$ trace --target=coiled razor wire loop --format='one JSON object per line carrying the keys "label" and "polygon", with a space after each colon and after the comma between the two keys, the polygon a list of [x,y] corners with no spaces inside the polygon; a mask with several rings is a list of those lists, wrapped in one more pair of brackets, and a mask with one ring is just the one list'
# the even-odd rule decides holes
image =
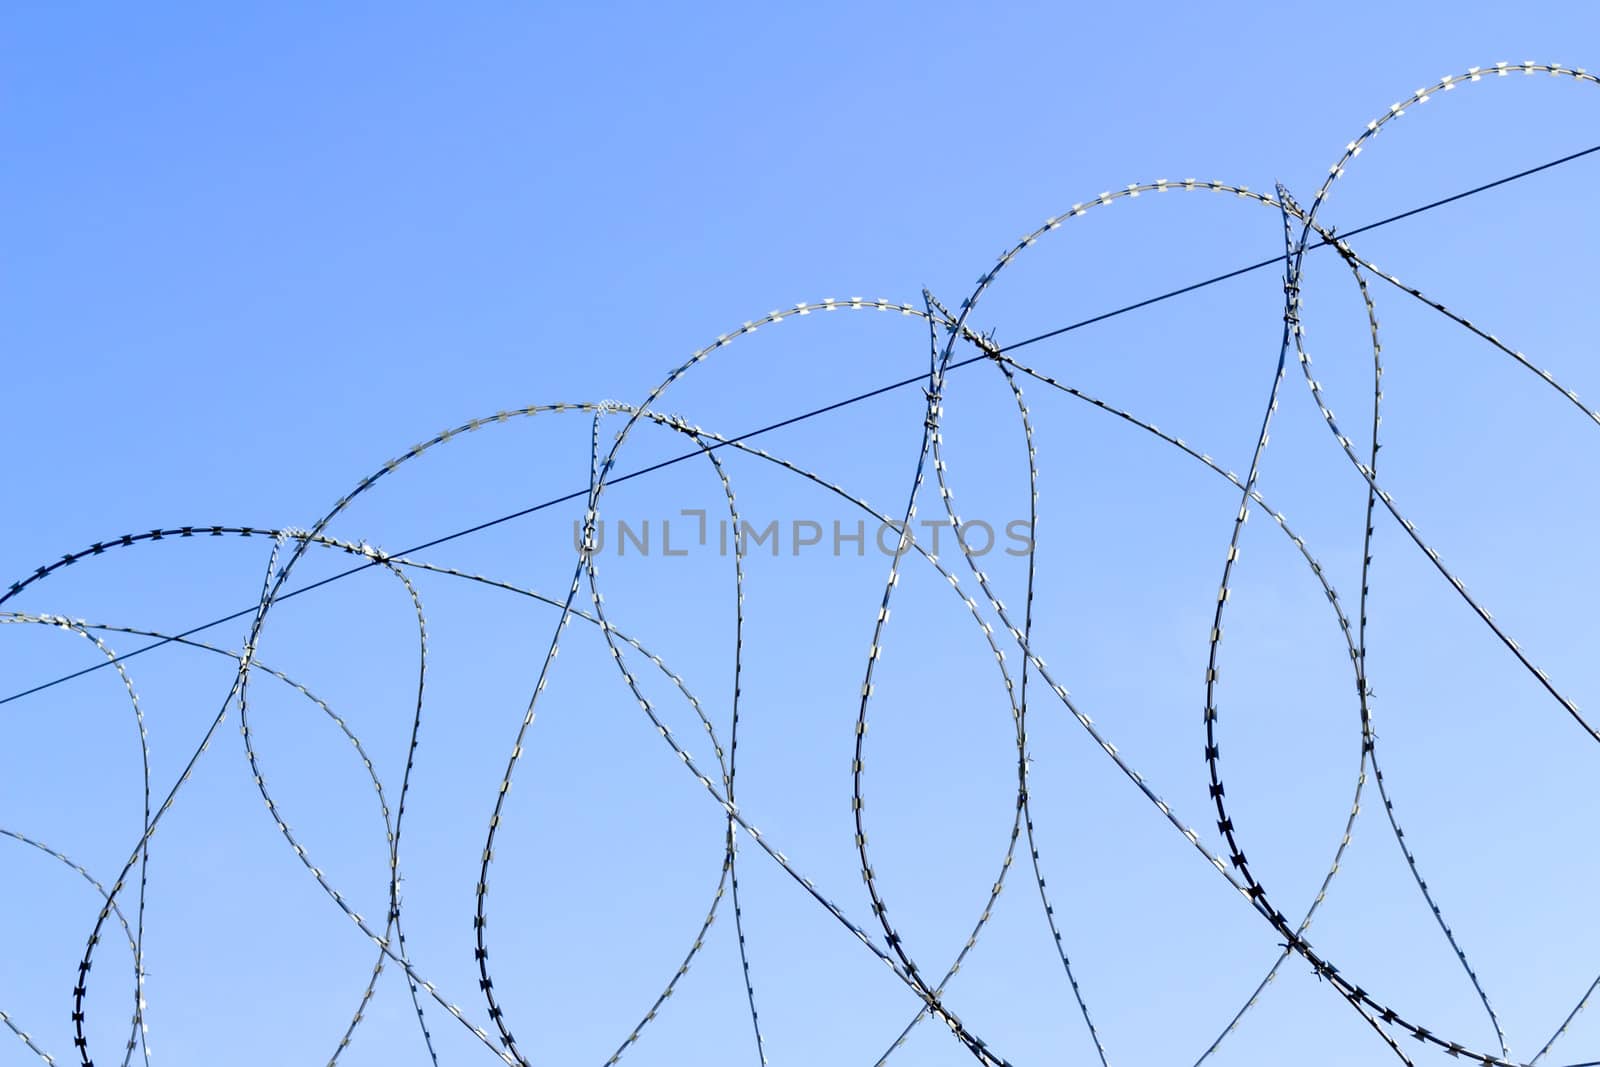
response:
{"label": "coiled razor wire loop", "polygon": [[[1399,1035],[1485,1065],[1517,1064],[1483,983],[1422,873],[1380,765],[1366,664],[1373,537],[1380,505],[1482,623],[1590,738],[1600,733],[1445,563],[1378,480],[1383,368],[1378,317],[1369,279],[1375,276],[1452,321],[1538,377],[1598,426],[1600,415],[1518,349],[1366,259],[1318,218],[1335,184],[1371,139],[1409,110],[1465,85],[1518,72],[1600,84],[1581,68],[1528,62],[1470,69],[1417,91],[1371,122],[1348,144],[1305,209],[1280,185],[1272,196],[1222,182],[1159,180],[1106,192],[1050,219],[1007,250],[954,312],[925,290],[922,305],[856,298],[805,303],[752,320],[690,354],[637,405],[613,402],[535,405],[446,428],[363,478],[308,529],[219,525],[164,528],[97,543],[37,568],[0,595],[4,606],[64,567],[123,548],[204,537],[266,537],[271,545],[245,639],[236,652],[179,634],[10,609],[0,613],[0,623],[50,625],[89,640],[122,677],[139,733],[144,801],[142,831],[109,887],[73,860],[20,830],[0,827],[0,836],[51,856],[91,884],[101,901],[79,963],[71,1000],[74,1046],[83,1067],[93,1067],[86,1022],[90,972],[105,923],[115,918],[132,953],[134,1009],[123,1065],[140,1049],[149,1063],[143,964],[150,842],[228,714],[237,706],[246,763],[277,831],[322,891],[378,950],[353,1015],[329,1057],[330,1066],[351,1045],[389,962],[405,974],[426,1053],[438,1063],[423,1001],[432,999],[505,1064],[527,1065],[490,971],[489,878],[509,793],[566,630],[574,619],[598,629],[626,689],[675,758],[721,810],[725,825],[718,877],[709,907],[676,971],[605,1063],[617,1063],[658,1016],[706,943],[724,896],[731,893],[742,983],[758,1063],[768,1061],[738,885],[739,838],[743,835],[907,987],[918,1010],[875,1063],[887,1062],[921,1021],[936,1017],[980,1064],[999,1067],[1010,1062],[958,1016],[948,988],[990,923],[1024,834],[1046,926],[1101,1066],[1111,1063],[1051,902],[1029,794],[1028,699],[1042,690],[1074,718],[1113,764],[1270,926],[1282,949],[1260,982],[1196,1061],[1197,1067],[1219,1049],[1291,956],[1298,956],[1357,1013],[1403,1063]],[[682,675],[608,617],[596,560],[602,501],[631,432],[641,423],[680,433],[710,462],[736,532],[741,521],[733,479],[717,453],[728,447],[814,484],[900,534],[889,564],[865,661],[855,719],[851,801],[855,850],[873,921],[857,922],[754,825],[735,794],[745,623],[745,547],[736,536],[733,563],[734,648],[727,744]],[[1039,466],[1032,419],[1019,380],[1041,383],[1151,435],[1222,477],[1238,496],[1211,621],[1202,711],[1203,751],[1221,851],[1210,848],[1069,694],[1034,648],[1036,538],[1027,547],[1026,601],[1019,621],[1004,604],[964,533],[942,432],[948,375],[962,352],[998,370],[1015,401],[1028,473],[1030,529],[1037,522]],[[1284,233],[1282,337],[1251,458],[1242,477],[1179,437],[1010,356],[994,339],[968,325],[981,299],[1016,257],[1071,219],[1143,192],[1215,191],[1278,212]],[[941,577],[972,619],[996,664],[1011,712],[1017,764],[1017,798],[998,873],[963,945],[936,981],[924,972],[896,924],[872,861],[865,802],[867,739],[876,673],[902,570],[925,564]],[[1228,806],[1221,759],[1220,677],[1225,615],[1238,569],[1243,528],[1253,510],[1268,515],[1292,544],[1322,591],[1349,657],[1360,729],[1359,761],[1351,806],[1328,868],[1299,922],[1291,923],[1253,871],[1242,846],[1245,833]],[[560,612],[494,794],[475,890],[473,949],[488,1026],[440,991],[406,950],[401,890],[401,835],[427,700],[428,624],[410,570],[446,576],[533,600]],[[655,409],[676,381],[745,334],[791,319],[843,310],[891,312],[922,321],[930,343],[921,439],[903,506],[889,512],[794,462]],[[329,535],[325,530],[373,486],[419,456],[464,435],[522,418],[561,413],[584,414],[590,425],[589,476],[571,580],[555,595]],[[388,572],[405,590],[417,628],[418,669],[405,766],[393,811],[374,762],[350,726],[308,687],[260,661],[256,654],[268,616],[301,558],[311,548],[348,553]],[[1351,843],[1369,770],[1410,873],[1496,1033],[1498,1051],[1485,1051],[1440,1034],[1400,1011],[1404,991],[1370,992],[1313,947],[1306,935]],[[325,714],[349,741],[376,793],[385,835],[387,906],[382,928],[363,917],[311,859],[267,784],[263,760],[249,722],[250,683],[258,673],[287,684]],[[1359,597],[1353,623],[1322,565],[1257,488],[1292,354],[1331,436],[1366,486]],[[152,805],[149,734],[132,678],[99,633],[135,634],[230,659],[234,677],[209,725],[158,805]],[[1366,310],[1373,362],[1372,433],[1364,453],[1343,433],[1304,344],[1304,256],[1322,245],[1334,247],[1349,270]],[[714,778],[669,728],[630,664],[637,655],[653,664],[704,727],[716,767]],[[930,474],[976,594],[968,594],[956,572],[909,535]],[[1600,987],[1597,976],[1528,1064],[1544,1058]],[[57,1061],[12,1015],[0,1010],[0,1022],[47,1064]],[[118,902],[137,866],[138,891],[132,919]],[[601,426],[614,417],[623,421],[610,446],[602,449]],[[577,603],[587,585],[589,608]]]}

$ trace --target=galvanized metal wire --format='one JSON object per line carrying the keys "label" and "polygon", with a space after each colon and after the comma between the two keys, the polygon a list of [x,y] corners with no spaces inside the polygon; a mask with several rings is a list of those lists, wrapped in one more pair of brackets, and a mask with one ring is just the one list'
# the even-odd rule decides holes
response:
{"label": "galvanized metal wire", "polygon": [[[1468,588],[1379,480],[1383,361],[1373,278],[1430,308],[1550,386],[1585,419],[1600,426],[1600,414],[1528,356],[1411,284],[1379,269],[1322,219],[1330,194],[1366,145],[1400,117],[1441,95],[1492,77],[1541,74],[1579,84],[1600,84],[1594,74],[1556,64],[1522,63],[1472,69],[1416,91],[1372,121],[1346,146],[1305,208],[1281,185],[1272,195],[1221,181],[1139,182],[1072,205],[1014,243],[952,311],[926,290],[919,302],[830,298],[776,310],[720,335],[671,369],[642,401],[534,405],[476,418],[441,431],[369,473],[309,527],[174,526],[97,542],[36,567],[0,593],[0,623],[52,627],[90,642],[123,678],[139,737],[143,787],[142,832],[109,882],[9,823],[0,836],[53,857],[95,890],[97,904],[68,998],[76,1060],[93,1065],[89,1028],[91,975],[106,923],[115,921],[132,952],[133,1017],[122,1065],[141,1049],[148,1063],[144,946],[151,842],[231,712],[237,712],[246,763],[277,833],[321,891],[376,951],[350,1021],[328,1053],[331,1066],[357,1037],[386,966],[405,973],[425,1054],[438,1063],[429,1016],[442,1010],[501,1062],[528,1065],[496,975],[507,958],[494,950],[492,876],[511,790],[570,623],[599,631],[620,682],[669,753],[706,795],[724,828],[715,889],[678,966],[604,1062],[613,1065],[644,1040],[710,939],[721,906],[730,899],[753,1059],[765,1065],[770,1050],[758,1010],[760,949],[746,937],[739,871],[753,852],[774,865],[909,991],[915,1010],[875,1063],[889,1062],[920,1023],[934,1018],[982,1065],[1008,1065],[999,1040],[981,1035],[960,1016],[952,982],[996,914],[1019,847],[1026,846],[1043,922],[1093,1053],[1103,1067],[1114,1061],[1115,1037],[1096,1026],[1089,1007],[1096,994],[1075,972],[1067,951],[1074,932],[1052,904],[1030,791],[1029,717],[1065,712],[1165,822],[1229,884],[1282,948],[1270,968],[1195,1061],[1197,1067],[1217,1051],[1292,957],[1303,960],[1401,1062],[1412,1062],[1401,1039],[1494,1067],[1519,1063],[1466,947],[1422,873],[1421,851],[1402,831],[1393,791],[1381,768],[1366,665],[1374,525],[1386,514],[1483,625],[1589,739],[1600,741],[1600,730]],[[762,461],[830,494],[886,529],[909,530],[930,494],[955,533],[957,564],[910,537],[898,536],[878,602],[855,709],[850,798],[854,853],[872,914],[855,917],[757,826],[736,795],[746,619],[746,546],[737,537],[725,595],[733,620],[734,647],[727,741],[684,676],[608,616],[597,547],[606,497],[633,432],[642,424],[678,433],[706,460],[736,531],[742,517],[726,454]],[[1211,614],[1201,732],[1216,837],[1205,836],[1177,811],[1081,706],[1036,649],[1035,540],[1026,551],[1026,599],[1020,612],[1006,605],[965,534],[957,497],[962,477],[945,451],[944,405],[954,366],[975,362],[993,369],[1015,401],[1019,464],[1026,469],[1030,530],[1038,518],[1040,458],[1025,384],[1065,394],[1150,435],[1220,478],[1237,500]],[[1077,217],[1141,195],[1209,191],[1277,213],[1283,232],[1282,333],[1248,465],[1237,475],[1194,445],[1019,358],[971,322],[984,296],[1020,256]],[[903,932],[875,867],[866,790],[878,668],[903,571],[926,566],[942,578],[991,657],[1015,729],[1016,805],[992,885],[955,957],[930,971]],[[1224,719],[1219,694],[1226,622],[1248,518],[1264,513],[1287,539],[1324,595],[1348,661],[1359,730],[1350,807],[1314,899],[1291,911],[1262,883],[1243,848],[1250,831],[1229,806],[1222,757]],[[428,709],[429,623],[413,573],[434,574],[538,602],[555,611],[535,681],[497,779],[475,879],[471,945],[482,1009],[469,1008],[428,979],[429,964],[407,950],[401,889],[405,813]],[[660,409],[672,386],[747,334],[794,319],[821,320],[843,310],[894,313],[926,330],[928,360],[920,448],[902,501],[886,509],[788,459]],[[567,580],[555,594],[330,535],[329,526],[377,484],[398,477],[409,462],[460,438],[519,419],[577,414],[589,421],[588,487],[579,497],[582,531]],[[312,551],[344,554],[387,572],[407,595],[416,631],[418,666],[405,768],[397,791],[387,791],[375,762],[348,723],[311,689],[262,662],[257,652],[264,625],[300,562]],[[1348,974],[1307,939],[1313,917],[1329,896],[1355,831],[1369,776],[1414,881],[1496,1034],[1496,1047],[1484,1048],[1437,1031],[1407,1008],[1406,989],[1378,989],[1384,977]],[[250,718],[252,684],[263,676],[288,686],[329,717],[348,740],[376,796],[390,868],[383,922],[361,915],[309,853],[270,786]],[[264,538],[269,545],[245,640],[236,650],[140,626],[66,618],[35,607],[51,575],[120,550],[204,537]],[[1295,363],[1328,432],[1365,490],[1360,594],[1352,618],[1326,570],[1260,490],[1261,472]],[[230,659],[233,678],[178,777],[163,791],[152,791],[149,734],[130,672],[105,641],[118,632]],[[1305,346],[1305,254],[1316,246],[1336,249],[1365,308],[1372,360],[1371,434],[1359,444],[1342,429]],[[713,755],[706,761],[673,732],[640,675],[641,660],[693,711]],[[1597,976],[1531,1060],[1543,1059],[1600,987]],[[46,1064],[58,1061],[21,1022],[0,1011],[0,1022]]]}

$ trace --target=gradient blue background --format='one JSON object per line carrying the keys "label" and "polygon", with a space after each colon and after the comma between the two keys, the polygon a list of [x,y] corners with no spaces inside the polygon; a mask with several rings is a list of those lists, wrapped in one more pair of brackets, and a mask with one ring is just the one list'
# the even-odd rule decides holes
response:
{"label": "gradient blue background", "polygon": [[[1600,14],[1587,4],[1291,8],[890,5],[674,10],[642,6],[12,7],[5,16],[0,328],[7,364],[5,582],[98,539],[169,524],[309,525],[362,477],[446,425],[537,402],[643,398],[689,352],[769,309],[830,297],[961,300],[1002,249],[1046,218],[1127,182],[1192,176],[1310,194],[1366,121],[1437,77],[1504,59],[1600,66]],[[1594,749],[1386,520],[1377,533],[1370,667],[1382,753],[1408,839],[1525,1060],[1597,973]],[[638,712],[593,630],[574,622],[513,790],[490,895],[496,984],[533,1062],[604,1062],[677,967],[709,903],[721,854],[721,818]],[[1188,459],[1072,400],[1029,386],[1043,470],[1037,648],[1121,749],[1198,829],[1208,828],[1201,727],[1206,638],[1236,493]],[[1595,426],[1494,351],[1387,287],[1377,287],[1386,356],[1385,484],[1460,575],[1580,705],[1596,704]],[[308,878],[264,814],[231,717],[153,841],[146,963],[153,1063],[324,1063],[355,1006],[375,953]],[[1275,958],[1275,938],[1052,702],[1038,701],[1029,727],[1041,848],[1068,948],[1114,1064],[1192,1063]],[[964,940],[999,865],[1014,798],[1014,740],[991,657],[942,579],[912,565],[896,594],[868,745],[868,824],[883,892],[923,969],[939,972]],[[1359,749],[1349,671],[1326,601],[1284,538],[1258,516],[1249,527],[1222,654],[1223,768],[1246,852],[1281,908],[1298,916],[1323,875],[1347,811]],[[859,922],[870,922],[851,838],[848,771],[860,678],[885,563],[815,553],[749,562],[739,801],[753,820]],[[479,1022],[469,912],[492,795],[556,616],[546,607],[420,575],[430,630],[429,695],[402,859],[412,958]],[[1357,249],[1498,333],[1585,396],[1595,395],[1596,156],[1360,238]],[[1243,470],[1278,350],[1281,280],[1268,270],[1025,350],[1023,360],[1125,406]],[[1122,202],[1065,226],[1004,274],[973,320],[1002,344],[1271,255],[1282,246],[1276,215],[1209,192]],[[0,707],[0,825],[41,837],[109,881],[139,834],[138,746],[120,681],[103,672]],[[1518,76],[1441,96],[1382,136],[1341,182],[1322,219],[1351,227],[1600,142],[1596,87]],[[740,866],[753,975],[773,1064],[872,1063],[917,1007],[904,988],[748,844]],[[1418,895],[1370,790],[1354,843],[1311,939],[1346,972],[1425,1026],[1487,1051],[1494,1035]],[[660,406],[732,435],[924,368],[926,330],[909,318],[844,313],[794,320],[741,341],[677,384]],[[259,654],[327,698],[398,788],[418,664],[408,600],[395,582],[371,572],[274,609]],[[589,426],[572,414],[494,428],[405,467],[331,529],[393,550],[585,486]],[[317,863],[370,916],[383,910],[386,855],[373,793],[347,743],[301,699],[262,678],[252,715],[269,780]],[[994,922],[949,995],[964,1020],[1017,1065],[1094,1062],[1020,856]],[[172,631],[248,605],[259,585],[265,541],[149,545],[72,568],[7,606]],[[0,841],[0,1005],[62,1062],[71,1062],[69,989],[98,900],[74,873],[30,849]],[[730,561],[702,554],[603,561],[611,617],[678,669],[724,730],[732,686]],[[1261,485],[1354,601],[1364,491],[1291,376]],[[908,389],[771,435],[761,443],[890,510],[901,509],[921,429],[921,395]],[[1294,962],[1214,1062],[1367,1064],[1389,1055],[1347,1006]],[[1021,442],[1000,377],[982,366],[953,375],[946,408],[951,475],[966,514],[1002,522],[1026,514]],[[754,1062],[728,910],[689,975],[625,1063]],[[226,660],[170,647],[127,664],[146,710],[156,788],[168,788],[228,688]],[[1307,269],[1308,344],[1337,411],[1361,433],[1371,373],[1362,305],[1326,253]],[[570,509],[557,509],[436,550],[430,559],[560,593],[570,572]],[[754,519],[856,520],[848,507],[754,459],[724,454],[743,508]],[[389,967],[344,1064],[426,1063],[400,976]],[[694,462],[608,492],[609,515],[648,520],[721,503],[708,465]],[[39,627],[6,627],[0,649],[5,695],[95,661],[84,641]],[[89,1017],[98,1063],[116,1062],[126,1030],[128,954],[109,936],[98,954]],[[442,1064],[494,1061],[462,1028],[429,1006]],[[908,1064],[971,1062],[931,1024],[897,1055]],[[1583,1015],[1549,1063],[1600,1057],[1600,1031]],[[683,449],[666,433],[640,430],[623,470]],[[709,755],[685,705],[665,702],[674,730]],[[1022,571],[998,558],[989,571],[1020,607]],[[296,570],[301,583],[347,564],[315,551]],[[1,1034],[0,1064],[36,1062]]]}

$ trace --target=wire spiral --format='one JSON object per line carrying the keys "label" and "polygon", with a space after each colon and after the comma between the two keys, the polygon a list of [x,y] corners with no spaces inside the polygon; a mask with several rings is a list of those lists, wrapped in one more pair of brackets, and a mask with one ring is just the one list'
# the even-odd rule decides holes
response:
{"label": "wire spiral", "polygon": [[[1379,478],[1383,362],[1374,278],[1432,309],[1538,377],[1588,420],[1600,425],[1600,414],[1520,351],[1365,258],[1321,218],[1329,194],[1367,143],[1412,109],[1466,84],[1519,72],[1599,85],[1585,70],[1532,62],[1473,69],[1418,90],[1368,124],[1345,149],[1305,208],[1280,186],[1271,195],[1215,180],[1137,183],[1073,205],[1009,247],[953,311],[925,290],[919,303],[828,299],[772,312],[721,335],[674,368],[638,405],[613,402],[534,405],[464,422],[419,443],[367,475],[310,527],[176,526],[96,542],[34,569],[0,593],[0,623],[57,628],[89,642],[123,678],[143,754],[143,831],[109,883],[19,829],[0,827],[0,835],[53,857],[95,888],[101,903],[77,965],[70,1003],[75,1058],[86,1067],[95,1062],[87,1025],[92,968],[107,924],[115,922],[133,955],[133,1011],[123,1067],[140,1052],[147,1063],[144,939],[151,841],[231,712],[236,710],[249,772],[283,844],[375,950],[374,968],[327,1062],[336,1063],[358,1033],[385,967],[403,971],[414,1005],[421,1047],[438,1064],[431,1023],[441,1010],[507,1065],[530,1064],[512,1029],[523,1008],[506,1003],[494,978],[503,960],[492,933],[494,853],[536,713],[571,622],[599,631],[621,683],[672,754],[708,797],[724,826],[718,881],[697,932],[655,999],[604,1062],[615,1064],[647,1033],[703,949],[724,902],[731,902],[755,1062],[767,1063],[756,966],[742,920],[751,903],[740,895],[741,840],[760,852],[907,988],[917,1005],[876,1063],[887,1063],[921,1023],[934,1018],[983,1065],[1009,1064],[1001,1049],[962,1020],[949,986],[989,924],[1023,847],[1055,955],[1098,1062],[1114,1062],[1067,952],[1072,931],[1058,919],[1045,874],[1029,786],[1028,718],[1065,710],[1129,782],[1270,928],[1282,949],[1273,965],[1195,1061],[1196,1067],[1213,1055],[1292,956],[1305,961],[1400,1061],[1412,1063],[1401,1038],[1486,1065],[1518,1064],[1483,983],[1422,873],[1417,852],[1405,837],[1380,763],[1367,675],[1368,605],[1375,522],[1386,513],[1511,656],[1589,737],[1600,742],[1600,729],[1495,619],[1420,532]],[[746,547],[736,539],[732,566],[733,686],[726,738],[684,678],[607,614],[596,546],[605,497],[633,431],[643,423],[682,435],[711,468],[735,530],[742,519],[733,479],[721,458],[731,449],[819,487],[885,528],[907,530],[930,492],[956,532],[957,563],[904,536],[895,544],[862,673],[851,769],[854,853],[870,904],[870,918],[853,917],[762,832],[736,799],[745,625]],[[1219,848],[1177,812],[1079,705],[1035,648],[1035,544],[1028,544],[1026,597],[1020,609],[1006,606],[963,531],[957,487],[941,428],[949,371],[962,360],[991,364],[1016,403],[1016,441],[1028,470],[1030,520],[1037,518],[1039,467],[1034,420],[1021,386],[1037,386],[1072,397],[1140,429],[1225,481],[1238,499],[1210,619],[1202,748]],[[1283,332],[1250,463],[1239,476],[1181,438],[1025,363],[969,324],[983,296],[1018,257],[1088,211],[1148,193],[1217,192],[1277,213],[1283,227]],[[866,789],[876,671],[902,570],[926,566],[941,576],[991,654],[1015,729],[1016,807],[988,898],[955,957],[931,968],[904,937],[874,869]],[[1258,876],[1243,848],[1250,835],[1227,804],[1217,683],[1224,655],[1223,635],[1245,525],[1252,512],[1270,517],[1318,583],[1343,642],[1360,729],[1353,794],[1343,830],[1314,899],[1293,920]],[[407,948],[401,891],[405,818],[420,735],[427,721],[429,628],[415,572],[433,573],[542,603],[559,613],[494,791],[475,882],[472,944],[483,1010],[470,1010],[437,986]],[[903,502],[887,511],[787,459],[657,409],[676,382],[745,335],[791,319],[873,310],[915,320],[928,336],[922,445]],[[581,538],[567,583],[555,594],[330,535],[327,529],[368,491],[425,453],[512,420],[576,414],[589,421],[588,487],[581,495]],[[398,582],[412,606],[419,658],[405,769],[397,790],[388,790],[361,740],[327,702],[256,655],[263,627],[300,561],[309,553],[344,553]],[[1330,891],[1350,844],[1368,781],[1376,785],[1390,831],[1497,1038],[1497,1048],[1477,1047],[1434,1030],[1407,1010],[1404,990],[1368,989],[1310,943],[1306,931]],[[244,640],[236,651],[177,634],[18,609],[53,573],[117,550],[197,537],[264,538],[270,545]],[[284,684],[330,719],[349,741],[376,796],[389,867],[387,905],[381,921],[360,914],[312,858],[273,793],[250,724],[255,684]],[[1307,545],[1257,488],[1274,421],[1296,365],[1331,437],[1366,490],[1360,594],[1351,610]],[[107,641],[114,634],[148,637],[231,660],[234,679],[178,778],[163,791],[153,789],[148,733],[133,680]],[[1304,343],[1304,256],[1319,245],[1337,251],[1365,307],[1372,359],[1371,436],[1359,443],[1343,432]],[[703,762],[673,733],[639,675],[657,672],[694,713],[714,754]],[[1528,1064],[1543,1059],[1600,986],[1597,976]],[[0,1021],[47,1064],[59,1062],[19,1021],[0,1011]],[[608,444],[601,430],[621,423]]]}

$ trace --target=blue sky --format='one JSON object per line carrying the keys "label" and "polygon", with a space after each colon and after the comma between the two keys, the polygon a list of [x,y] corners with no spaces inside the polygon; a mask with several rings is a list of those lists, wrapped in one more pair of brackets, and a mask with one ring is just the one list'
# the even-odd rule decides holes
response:
{"label": "blue sky", "polygon": [[[91,542],[165,525],[310,526],[363,478],[447,426],[538,403],[643,399],[689,353],[775,308],[856,296],[960,304],[1001,251],[1045,220],[1127,183],[1193,177],[1310,197],[1349,140],[1419,86],[1503,59],[1599,67],[1600,15],[1586,6],[1463,4],[1441,12],[1355,3],[1310,16],[1264,9],[899,5],[872,8],[444,7],[13,9],[4,35],[7,244],[0,295],[10,394],[6,584]],[[1514,1059],[1531,1058],[1600,968],[1587,891],[1596,876],[1591,742],[1466,608],[1391,519],[1376,530],[1368,664],[1385,773],[1407,841],[1500,1015]],[[530,1062],[605,1062],[679,966],[717,887],[724,821],[628,693],[594,627],[573,622],[538,710],[496,847],[490,906],[495,987]],[[1035,650],[1136,768],[1202,833],[1210,830],[1201,720],[1208,631],[1238,491],[1149,436],[1035,383],[1025,385],[1041,468]],[[1383,484],[1466,584],[1580,706],[1596,702],[1595,425],[1488,345],[1375,281],[1385,351]],[[145,945],[152,1063],[326,1063],[356,1006],[377,954],[303,869],[262,805],[231,712],[152,841]],[[1039,687],[1028,724],[1038,845],[1068,952],[1112,1064],[1194,1063],[1273,962],[1278,940]],[[922,969],[940,973],[965,940],[999,868],[1015,804],[1015,737],[991,652],[945,580],[912,561],[897,588],[871,708],[866,814],[880,888]],[[1348,660],[1324,595],[1289,542],[1260,514],[1247,525],[1222,651],[1222,764],[1245,851],[1280,907],[1298,919],[1326,872],[1350,805],[1361,744]],[[853,842],[850,770],[859,692],[887,561],[787,550],[746,563],[739,807],[856,922],[874,928]],[[421,736],[402,844],[408,951],[421,972],[483,1024],[469,913],[494,795],[559,612],[458,579],[415,573],[430,641]],[[1356,239],[1357,251],[1481,324],[1585,397],[1600,394],[1594,371],[1594,156]],[[1282,278],[1270,269],[1018,352],[1021,361],[1128,409],[1244,472],[1279,349]],[[1029,249],[980,302],[971,324],[1005,344],[1280,252],[1278,215],[1240,197],[1188,192],[1093,211]],[[0,827],[46,842],[109,883],[141,834],[140,740],[122,682],[108,670],[0,706]],[[1319,217],[1344,230],[1600,142],[1596,86],[1521,74],[1438,95],[1363,152]],[[915,998],[746,839],[738,870],[751,972],[771,1063],[874,1062],[916,1010]],[[416,616],[402,584],[376,570],[273,608],[257,651],[343,717],[392,793],[404,768],[418,675]],[[1490,1052],[1496,1036],[1414,884],[1369,784],[1352,844],[1309,938],[1346,973],[1434,1032]],[[912,317],[851,312],[791,317],[715,354],[673,386],[659,408],[735,435],[926,369],[927,328]],[[493,425],[400,467],[328,528],[392,551],[588,485],[590,422],[569,412]],[[261,675],[250,683],[252,744],[292,828],[329,880],[367,916],[385,910],[387,847],[371,780],[339,729],[295,691]],[[4,606],[168,633],[251,605],[271,542],[228,538],[146,544],[73,565]],[[1024,852],[949,1003],[1012,1063],[1098,1062],[1055,956]],[[70,988],[99,899],[78,875],[32,847],[0,839],[0,1007],[60,1062],[73,1062]],[[724,731],[733,694],[733,561],[702,551],[601,560],[608,618],[670,664]],[[1292,367],[1260,482],[1351,605],[1359,587],[1364,491]],[[890,513],[903,509],[922,431],[923,396],[910,388],[770,434],[761,444]],[[1027,469],[1013,399],[993,366],[952,373],[945,403],[946,460],[964,512],[996,525],[1027,515]],[[700,955],[624,1062],[756,1062],[727,899]],[[1390,1054],[1306,964],[1292,961],[1212,1062],[1370,1063]],[[229,691],[228,658],[169,647],[127,663],[149,733],[152,787],[164,796]],[[1305,323],[1320,382],[1359,441],[1372,387],[1365,311],[1346,270],[1325,251],[1307,261]],[[561,595],[573,567],[571,504],[433,550],[428,561]],[[754,457],[723,451],[727,472],[751,521],[856,523],[852,506]],[[727,507],[711,465],[699,460],[606,490],[606,515],[639,523]],[[341,1064],[428,1063],[401,975],[390,965]],[[95,648],[61,629],[16,624],[0,640],[0,698],[96,661]],[[119,931],[97,950],[87,1024],[97,1063],[121,1060],[133,967]],[[703,730],[646,659],[629,660],[673,731],[711,765]],[[495,1062],[468,1031],[428,1004],[440,1063]],[[941,1026],[923,1025],[890,1063],[971,1063]],[[617,462],[627,471],[684,449],[676,434],[641,427]],[[1582,1016],[1543,1064],[1600,1058],[1600,1032]],[[1009,606],[1022,604],[1026,571],[997,553],[986,568]],[[351,557],[312,549],[289,585],[332,574]],[[238,621],[202,636],[231,649],[246,636]],[[38,1059],[0,1033],[0,1065]]]}

